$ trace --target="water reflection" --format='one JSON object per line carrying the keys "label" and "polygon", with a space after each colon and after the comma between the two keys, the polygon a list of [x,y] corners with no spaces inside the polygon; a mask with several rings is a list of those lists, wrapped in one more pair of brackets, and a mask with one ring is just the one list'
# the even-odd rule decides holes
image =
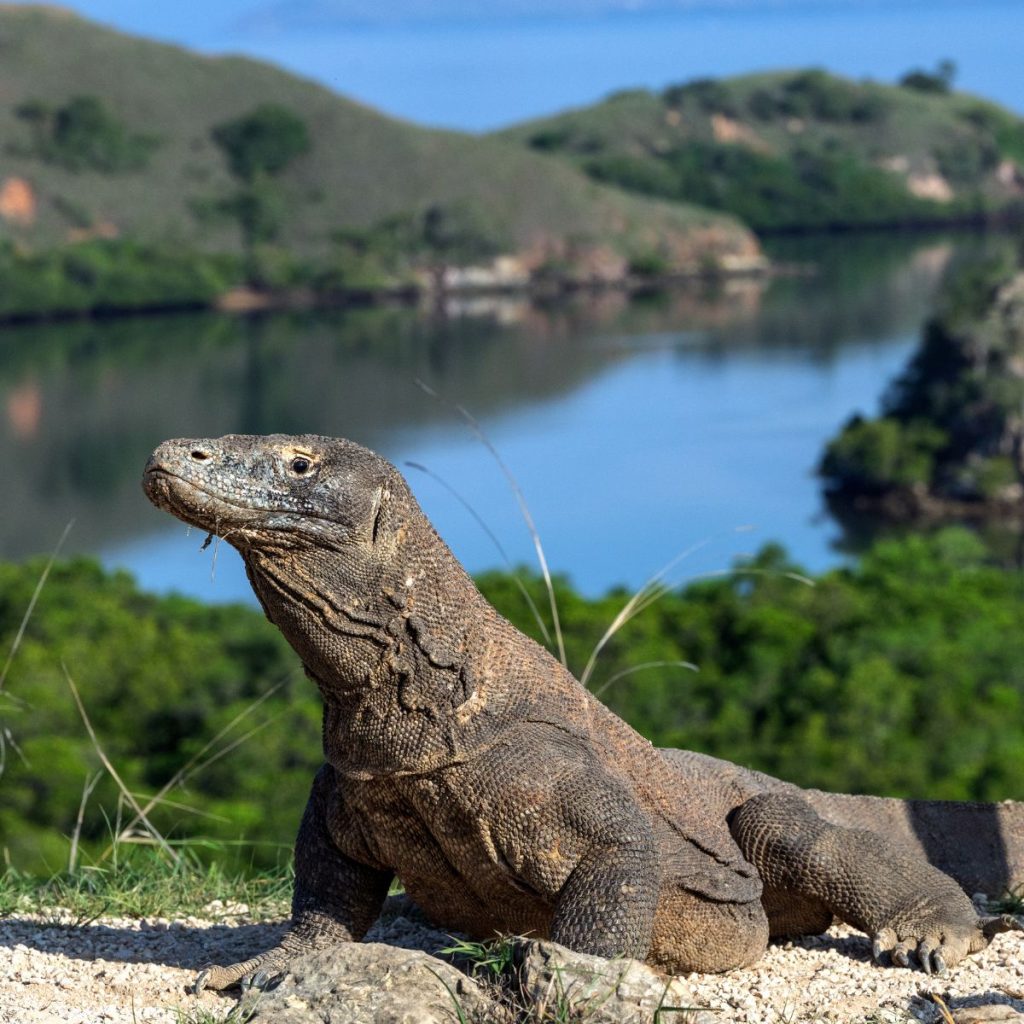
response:
{"label": "water reflection", "polygon": [[[814,260],[819,273],[681,288],[628,300],[615,292],[538,305],[519,298],[456,300],[445,315],[402,309],[370,309],[331,315],[295,314],[252,319],[203,314],[12,327],[0,331],[0,452],[9,472],[0,535],[0,556],[13,559],[50,548],[68,520],[76,519],[69,546],[136,568],[149,586],[175,585],[213,599],[247,593],[226,559],[211,590],[208,565],[194,558],[183,571],[181,533],[141,497],[137,478],[148,452],[163,438],[240,432],[307,431],[352,437],[399,461],[415,458],[467,494],[517,559],[530,560],[530,546],[503,480],[449,406],[423,392],[417,379],[470,408],[499,445],[530,499],[554,564],[594,591],[616,582],[637,582],[687,541],[751,518],[814,566],[828,561],[835,528],[814,518],[821,504],[810,472],[824,439],[856,406],[872,409],[887,379],[907,356],[945,264],[971,248],[970,239],[891,238],[781,242],[779,256],[796,267]],[[410,480],[443,532],[473,569],[496,563],[497,554],[455,500],[426,477]]]}

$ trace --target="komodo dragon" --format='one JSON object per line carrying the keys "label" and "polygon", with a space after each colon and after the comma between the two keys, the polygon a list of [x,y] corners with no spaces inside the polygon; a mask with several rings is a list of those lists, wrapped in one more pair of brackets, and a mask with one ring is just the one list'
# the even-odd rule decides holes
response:
{"label": "komodo dragon", "polygon": [[322,695],[324,764],[317,773],[297,837],[292,923],[280,945],[253,959],[204,971],[196,986],[264,985],[300,953],[360,939],[374,922],[394,876],[435,923],[483,938],[499,932],[547,937],[581,952],[642,958],[671,972],[720,972],[756,962],[772,936],[820,933],[835,916],[872,936],[875,959],[941,972],[1015,923],[1011,917],[979,917],[959,883],[992,891],[1024,878],[1024,805],[913,802],[812,792],[701,754],[655,748],[593,697],[547,651],[519,632],[489,605],[422,513],[400,473],[384,459],[352,442],[313,435],[228,436],[218,440],[170,440],[159,446],[145,467],[144,488],[151,501],[182,520],[224,538],[239,550],[264,612],[292,644]]}

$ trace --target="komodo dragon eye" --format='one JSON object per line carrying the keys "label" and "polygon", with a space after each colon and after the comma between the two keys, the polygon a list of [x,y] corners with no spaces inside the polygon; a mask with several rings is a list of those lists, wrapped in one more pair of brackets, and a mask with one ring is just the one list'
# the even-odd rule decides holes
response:
{"label": "komodo dragon eye", "polygon": [[293,459],[291,463],[291,469],[295,474],[300,475],[307,473],[311,465],[310,460],[300,456]]}

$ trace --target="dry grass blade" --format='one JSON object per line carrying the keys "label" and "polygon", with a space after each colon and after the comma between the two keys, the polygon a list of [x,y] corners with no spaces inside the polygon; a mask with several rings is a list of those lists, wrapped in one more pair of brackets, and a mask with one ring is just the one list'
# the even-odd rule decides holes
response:
{"label": "dry grass blade", "polygon": [[[663,581],[665,576],[683,560],[709,544],[719,535],[712,535],[684,549],[672,558],[644,583],[632,596],[614,618],[592,651],[580,678],[582,685],[586,686],[593,672],[600,653],[612,638],[625,624],[668,592],[669,588]],[[747,528],[742,526],[736,532]]]}
{"label": "dry grass blade", "polygon": [[85,810],[89,797],[102,776],[102,772],[96,772],[91,776],[87,776],[85,782],[74,829],[72,834],[69,853],[68,874],[74,874],[76,869],[80,837],[83,825]]}
{"label": "dry grass blade", "polygon": [[143,824],[152,840],[175,862],[180,862],[180,856],[152,824],[134,796],[128,788],[100,744],[80,696],[78,689],[66,667],[62,662],[61,666],[77,708],[95,749],[102,763],[117,785],[123,798],[135,812],[137,816],[136,820]]}
{"label": "dry grass blade", "polygon": [[930,998],[937,1007],[944,1023],[945,1024],[956,1024],[955,1020],[943,998],[936,993],[931,993]]}
{"label": "dry grass blade", "polygon": [[28,766],[28,761],[15,740],[13,735],[9,727],[3,726],[0,730],[0,776],[3,775],[6,766],[8,746],[12,749],[24,765]]}
{"label": "dry grass blade", "polygon": [[669,667],[682,668],[695,672],[699,671],[698,666],[690,662],[678,660],[660,660],[646,662],[621,670],[613,675],[594,691],[595,696],[600,696],[615,682],[623,678],[640,671],[655,668]]}
{"label": "dry grass blade", "polygon": [[[284,686],[289,677],[286,676],[236,715],[211,738],[208,742],[177,770],[155,795],[149,798],[144,807],[135,807],[136,814],[123,829],[119,828],[115,838],[127,833],[141,822],[146,820],[146,816],[159,804],[166,803],[166,794],[192,776],[226,755],[275,720],[269,719],[239,737],[204,760],[204,756],[239,723],[247,717]],[[113,843],[99,856],[100,863],[113,853]]]}
{"label": "dry grass blade", "polygon": [[[548,594],[554,632],[560,661],[567,667],[567,659],[553,583],[541,540],[523,493],[515,478],[480,425],[468,410],[456,402],[453,407],[463,419],[477,438],[488,450],[501,470],[517,501],[520,511],[531,537]],[[439,394],[422,381],[417,379],[416,384],[429,395],[441,401]]]}
{"label": "dry grass blade", "polygon": [[720,578],[729,576],[752,577],[774,577],[791,580],[812,588],[816,586],[816,581],[802,574],[788,570],[783,571],[770,569],[763,569],[739,567],[727,569],[710,571],[691,577],[691,581],[705,579]]}
{"label": "dry grass blade", "polygon": [[442,486],[466,509],[494,544],[509,571],[510,576],[524,598],[539,628],[546,643],[550,645],[551,641],[550,633],[532,598],[522,581],[515,573],[514,567],[504,548],[495,534],[470,503],[453,487],[436,473],[419,463],[406,460],[405,465],[422,472]]}
{"label": "dry grass blade", "polygon": [[34,590],[19,627],[4,665],[0,673],[0,691],[3,689],[10,667],[23,639],[25,631],[39,597],[55,562],[74,524],[74,519],[67,523],[61,536],[53,550]]}

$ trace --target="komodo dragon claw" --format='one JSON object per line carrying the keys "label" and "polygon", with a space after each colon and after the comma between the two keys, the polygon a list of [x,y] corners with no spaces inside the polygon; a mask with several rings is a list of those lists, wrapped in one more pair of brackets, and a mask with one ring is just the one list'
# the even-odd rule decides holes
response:
{"label": "komodo dragon claw", "polygon": [[217,991],[237,985],[245,992],[252,990],[265,991],[274,987],[282,978],[282,972],[262,968],[258,968],[234,980],[218,979],[217,972],[222,972],[224,968],[208,967],[200,972],[197,976],[191,987],[192,994],[199,995],[208,988]]}
{"label": "komodo dragon claw", "polygon": [[1024,931],[1024,918],[1010,914],[999,914],[977,918],[973,936],[958,935],[953,931],[939,930],[918,940],[908,935],[901,936],[891,927],[883,928],[872,939],[872,955],[875,962],[882,963],[887,952],[893,965],[905,968],[912,966],[911,953],[926,974],[945,975],[949,966],[958,962],[965,954],[979,951],[987,946],[995,935],[1008,931]]}

